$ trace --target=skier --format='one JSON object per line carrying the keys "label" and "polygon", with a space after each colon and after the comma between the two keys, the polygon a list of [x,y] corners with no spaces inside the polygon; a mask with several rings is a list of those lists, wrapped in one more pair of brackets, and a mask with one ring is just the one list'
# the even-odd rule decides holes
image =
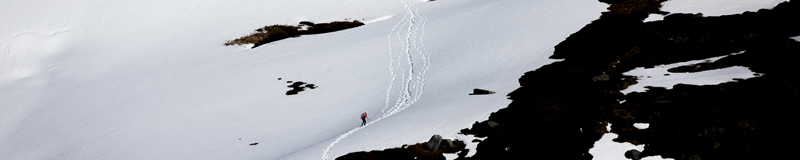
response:
{"label": "skier", "polygon": [[362,125],[360,126],[364,126],[366,123],[366,119],[370,119],[367,117],[367,113],[365,110],[365,112],[361,114]]}

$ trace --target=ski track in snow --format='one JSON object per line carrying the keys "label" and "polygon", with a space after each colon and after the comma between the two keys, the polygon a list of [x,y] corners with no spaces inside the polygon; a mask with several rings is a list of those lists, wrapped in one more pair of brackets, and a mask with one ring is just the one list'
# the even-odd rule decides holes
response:
{"label": "ski track in snow", "polygon": [[[322,159],[326,160],[330,159],[330,151],[338,142],[361,129],[390,116],[400,112],[414,103],[421,97],[423,90],[425,74],[430,65],[430,51],[424,46],[424,27],[427,20],[427,16],[419,10],[411,8],[407,1],[402,2],[406,10],[406,15],[391,30],[388,38],[389,42],[389,72],[391,79],[386,94],[386,100],[385,105],[380,114],[375,119],[364,126],[353,129],[341,135],[328,146],[323,152]],[[389,105],[394,96],[396,98],[393,105]],[[396,91],[396,87],[401,89]]]}

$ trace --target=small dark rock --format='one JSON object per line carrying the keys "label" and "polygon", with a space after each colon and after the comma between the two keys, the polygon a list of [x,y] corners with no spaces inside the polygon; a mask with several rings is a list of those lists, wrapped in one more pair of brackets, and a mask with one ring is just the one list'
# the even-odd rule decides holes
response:
{"label": "small dark rock", "polygon": [[286,95],[295,95],[299,93],[300,91],[304,91],[301,87],[300,89],[296,89],[290,90],[286,92]]}
{"label": "small dark rock", "polygon": [[312,22],[306,21],[302,21],[298,23],[301,25],[313,26],[316,25]]}
{"label": "small dark rock", "polygon": [[301,86],[305,84],[306,84],[306,83],[299,81],[297,82],[295,82],[291,85],[290,85],[286,87],[293,88],[302,88]]}
{"label": "small dark rock", "polygon": [[469,95],[482,95],[489,94],[493,94],[496,92],[481,89],[477,89],[477,88],[472,91],[474,92]]}
{"label": "small dark rock", "polygon": [[304,91],[304,87],[302,87],[305,83],[300,81],[296,81],[298,82],[294,82],[292,85],[286,86],[293,89],[288,91],[287,90],[286,95],[295,95],[300,92],[303,91]]}
{"label": "small dark rock", "polygon": [[283,78],[278,78],[278,80],[281,80]]}
{"label": "small dark rock", "polygon": [[292,81],[287,81],[287,83],[292,83]]}
{"label": "small dark rock", "polygon": [[629,159],[638,160],[642,159],[641,158],[640,156],[641,152],[637,150],[633,149],[629,150],[625,152],[625,157]]}
{"label": "small dark rock", "polygon": [[452,140],[448,139],[443,139],[440,144],[444,149],[448,149],[453,148],[453,144]]}
{"label": "small dark rock", "polygon": [[257,143],[252,143],[248,145],[250,145],[251,146],[259,144]]}
{"label": "small dark rock", "polygon": [[472,140],[472,142],[481,142],[483,141],[479,139],[476,139]]}

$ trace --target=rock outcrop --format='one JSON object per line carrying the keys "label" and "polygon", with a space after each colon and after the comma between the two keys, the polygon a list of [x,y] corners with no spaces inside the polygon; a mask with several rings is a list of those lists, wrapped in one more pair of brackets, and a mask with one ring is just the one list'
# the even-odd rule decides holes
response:
{"label": "rock outcrop", "polygon": [[320,23],[316,24],[312,22],[304,21],[300,22],[297,26],[287,25],[271,25],[256,29],[254,33],[233,40],[227,41],[224,45],[228,46],[235,45],[253,44],[253,48],[269,43],[287,38],[298,37],[302,35],[319,34],[333,32],[352,28],[364,25],[364,23],[356,20],[353,21],[336,21],[329,23]]}
{"label": "rock outcrop", "polygon": [[448,139],[442,139],[444,140],[440,141],[440,147],[444,149],[448,149],[453,148],[454,145],[453,144],[452,140]]}
{"label": "rock outcrop", "polygon": [[460,152],[458,155],[463,158],[468,151],[465,147],[465,142],[458,140],[452,140],[452,148],[446,148],[447,144],[446,140],[442,140],[439,149],[435,150],[427,150],[428,143],[426,142],[409,145],[404,145],[398,148],[394,148],[365,152],[353,152],[336,158],[336,160],[444,160],[445,158],[443,154],[453,154]]}
{"label": "rock outcrop", "polygon": [[431,137],[431,139],[427,142],[426,147],[425,149],[430,151],[439,149],[440,144],[442,140],[442,137],[439,135],[435,135]]}

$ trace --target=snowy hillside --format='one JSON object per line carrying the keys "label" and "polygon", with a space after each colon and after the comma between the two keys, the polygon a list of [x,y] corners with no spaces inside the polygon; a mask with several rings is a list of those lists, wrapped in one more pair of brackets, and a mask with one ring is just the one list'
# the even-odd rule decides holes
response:
{"label": "snowy hillside", "polygon": [[[4,0],[0,5],[0,41],[0,159],[331,159],[354,151],[383,149],[426,140],[435,133],[448,138],[463,138],[457,132],[509,105],[506,95],[520,86],[517,80],[524,73],[557,61],[549,58],[555,45],[599,17],[608,5],[594,0],[561,1],[557,0],[520,1],[516,0],[441,0],[428,2],[421,0],[353,0],[331,1],[299,0],[170,1],[156,0],[88,0],[54,1]],[[337,32],[286,39],[250,49],[245,46],[222,46],[224,42],[247,34],[256,28],[276,24],[296,24],[301,21],[330,22],[346,19],[363,20],[367,25]],[[287,81],[311,83],[319,87],[288,96]],[[490,95],[469,95],[474,87],[498,92]],[[368,126],[360,127],[359,113],[369,112]],[[765,2],[765,6],[773,6],[779,1]]]}
{"label": "snowy hillside", "polygon": [[[2,19],[19,23],[4,24],[1,34],[4,38],[0,88],[2,112],[0,148],[4,159],[304,159],[321,158],[325,148],[334,157],[352,151],[384,148],[425,139],[433,134],[452,134],[509,103],[503,95],[517,87],[516,79],[524,72],[552,62],[546,58],[552,51],[552,46],[597,17],[606,5],[591,0],[571,2],[547,1],[473,1],[426,2],[416,1],[346,1],[340,2],[298,1],[229,1],[221,2],[167,1],[73,1],[56,2],[4,1]],[[238,37],[258,27],[273,24],[295,24],[300,21],[332,21],[347,19],[381,20],[357,28],[328,34],[305,36],[271,43],[252,50],[221,45],[224,41]],[[287,81],[303,81],[320,87],[291,96],[285,96]],[[356,132],[359,123],[358,115],[364,111],[370,112],[371,124]],[[485,88],[499,93],[486,96],[468,96],[473,88]]]}

